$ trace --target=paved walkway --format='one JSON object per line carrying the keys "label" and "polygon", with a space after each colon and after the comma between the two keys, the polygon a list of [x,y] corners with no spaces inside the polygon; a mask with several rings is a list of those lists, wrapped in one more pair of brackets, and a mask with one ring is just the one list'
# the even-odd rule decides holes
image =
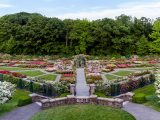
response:
{"label": "paved walkway", "polygon": [[32,103],[32,104],[18,108],[10,112],[5,114],[4,116],[0,117],[0,120],[28,120],[36,113],[40,111],[41,111],[40,106],[38,104],[34,103]]}
{"label": "paved walkway", "polygon": [[84,68],[77,68],[76,72],[77,71],[76,87],[76,96],[89,96],[89,86],[87,86],[85,75]]}
{"label": "paved walkway", "polygon": [[137,104],[129,102],[127,103],[125,103],[124,106],[123,110],[127,111],[128,112],[133,115],[136,119],[137,120],[160,120],[160,112],[156,111],[151,108],[140,104]]}

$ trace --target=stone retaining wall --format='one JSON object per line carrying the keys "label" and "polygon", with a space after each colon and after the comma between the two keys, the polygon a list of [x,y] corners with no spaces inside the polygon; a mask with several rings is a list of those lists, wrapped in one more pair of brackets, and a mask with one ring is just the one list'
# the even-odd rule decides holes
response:
{"label": "stone retaining wall", "polygon": [[115,97],[114,98],[124,99],[122,100],[126,101],[132,101],[132,96],[133,98],[134,93],[128,92],[129,93],[122,94]]}
{"label": "stone retaining wall", "polygon": [[29,95],[32,99],[32,102],[42,102],[40,101],[44,99],[48,99],[50,98],[37,94],[34,93]]}
{"label": "stone retaining wall", "polygon": [[42,96],[35,94],[33,94],[29,96],[33,97],[32,98],[33,102],[41,102],[42,104],[42,109],[44,109],[58,106],[65,105],[81,104],[94,104],[98,105],[109,106],[119,108],[123,107],[123,100],[118,98],[114,99],[110,98],[105,98],[97,97],[96,95],[92,95],[88,97],[84,96],[85,97],[81,96],[83,97],[77,97],[73,95],[69,95],[66,97],[60,98],[56,98],[52,99],[46,98]]}

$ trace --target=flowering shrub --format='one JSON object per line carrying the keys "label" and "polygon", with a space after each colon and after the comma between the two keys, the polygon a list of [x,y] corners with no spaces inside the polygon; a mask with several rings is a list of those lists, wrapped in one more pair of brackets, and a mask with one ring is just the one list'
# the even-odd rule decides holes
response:
{"label": "flowering shrub", "polygon": [[[156,77],[155,88],[156,86],[156,93],[159,98],[160,98],[160,74],[157,74]],[[159,102],[160,102],[160,101],[159,100]]]}
{"label": "flowering shrub", "polygon": [[60,95],[64,93],[68,93],[69,91],[69,84],[66,82],[57,82],[59,83],[55,83],[53,86],[55,91],[53,92],[56,92],[57,95]]}
{"label": "flowering shrub", "polygon": [[62,76],[60,80],[60,81],[64,82],[62,81],[69,83],[73,83],[71,84],[75,83],[75,78],[73,77],[66,77]]}
{"label": "flowering shrub", "polygon": [[109,69],[113,68],[113,69],[117,67],[115,64],[108,64],[106,67]]}
{"label": "flowering shrub", "polygon": [[128,67],[127,64],[118,64],[117,67],[120,68],[127,68]]}
{"label": "flowering shrub", "polygon": [[11,71],[4,70],[0,70],[0,74],[8,74],[9,76],[10,72]]}
{"label": "flowering shrub", "polygon": [[98,73],[90,73],[86,75],[87,81],[87,83],[92,84],[90,83],[95,83],[97,81],[101,81],[102,79],[101,75]]}
{"label": "flowering shrub", "polygon": [[104,69],[106,68],[102,69],[102,72],[110,72],[114,70],[115,69],[110,68],[112,69]]}
{"label": "flowering shrub", "polygon": [[73,74],[63,74],[64,77],[73,77]]}
{"label": "flowering shrub", "polygon": [[8,70],[0,70],[0,74],[12,75],[12,76],[20,78],[26,78],[26,76],[19,73],[7,71]]}
{"label": "flowering shrub", "polygon": [[14,93],[15,87],[15,85],[8,82],[1,82],[0,80],[0,104],[4,104],[6,102],[11,98],[13,93]]}
{"label": "flowering shrub", "polygon": [[158,62],[156,60],[152,60],[148,62],[151,64],[156,64]]}
{"label": "flowering shrub", "polygon": [[21,73],[11,72],[11,75],[15,77],[24,78],[26,78],[26,75],[20,74]]}

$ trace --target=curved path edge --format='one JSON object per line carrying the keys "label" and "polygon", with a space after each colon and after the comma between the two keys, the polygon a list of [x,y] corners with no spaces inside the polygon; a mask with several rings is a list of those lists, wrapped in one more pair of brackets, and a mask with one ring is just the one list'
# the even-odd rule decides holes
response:
{"label": "curved path edge", "polygon": [[21,107],[15,109],[10,112],[6,113],[4,116],[0,117],[0,120],[28,120],[35,114],[40,111],[41,111],[41,107],[37,104],[35,103],[34,103]]}
{"label": "curved path edge", "polygon": [[157,111],[149,107],[145,106],[141,104],[131,103],[133,102],[127,102],[129,103],[125,103],[123,106],[123,110],[124,110],[133,115],[136,119],[137,120],[160,120],[160,112]]}

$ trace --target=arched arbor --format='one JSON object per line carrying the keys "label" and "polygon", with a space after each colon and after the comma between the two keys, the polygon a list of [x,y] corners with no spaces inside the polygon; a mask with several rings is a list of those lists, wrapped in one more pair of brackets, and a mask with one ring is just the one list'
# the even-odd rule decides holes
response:
{"label": "arched arbor", "polygon": [[80,54],[81,55],[76,55],[74,59],[74,64],[75,64],[77,68],[84,68],[86,64],[86,55]]}

